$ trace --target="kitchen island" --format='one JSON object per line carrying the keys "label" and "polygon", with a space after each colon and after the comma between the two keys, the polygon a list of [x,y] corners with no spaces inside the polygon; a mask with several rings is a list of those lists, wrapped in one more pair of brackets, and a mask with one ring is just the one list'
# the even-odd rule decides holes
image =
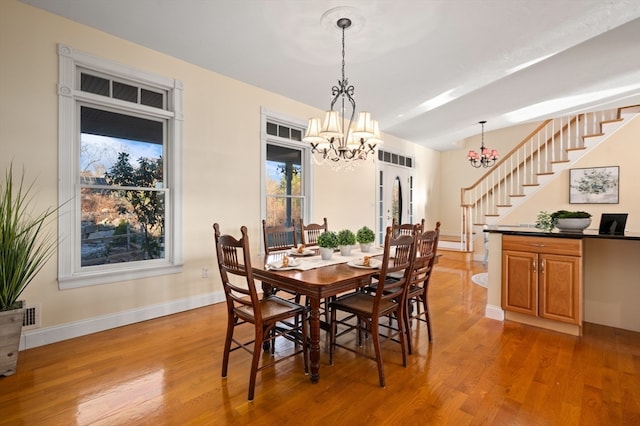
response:
{"label": "kitchen island", "polygon": [[581,335],[583,321],[640,332],[640,233],[626,233],[622,235],[600,235],[594,229],[576,233],[562,232],[544,232],[535,228],[519,227],[492,227],[484,231],[489,233],[489,255],[488,259],[489,285],[485,316],[500,320],[511,320],[575,335]]}

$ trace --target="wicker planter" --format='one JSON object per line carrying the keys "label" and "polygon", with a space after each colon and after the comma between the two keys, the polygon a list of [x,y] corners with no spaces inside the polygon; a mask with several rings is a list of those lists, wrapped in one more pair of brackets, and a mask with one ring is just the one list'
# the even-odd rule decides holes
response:
{"label": "wicker planter", "polygon": [[15,374],[16,368],[23,321],[25,309],[24,302],[21,300],[21,308],[5,311],[0,311],[0,375],[9,376]]}

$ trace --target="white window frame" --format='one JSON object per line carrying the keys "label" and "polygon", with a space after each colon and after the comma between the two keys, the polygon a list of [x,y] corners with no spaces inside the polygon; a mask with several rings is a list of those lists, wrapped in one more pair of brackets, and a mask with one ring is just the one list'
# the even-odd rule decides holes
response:
{"label": "white window frame", "polygon": [[[312,214],[314,206],[312,188],[314,188],[314,170],[312,166],[310,145],[302,141],[295,141],[267,134],[267,122],[274,122],[287,126],[302,129],[304,136],[304,131],[306,124],[302,121],[261,107],[261,148],[260,159],[261,163],[260,168],[261,173],[260,178],[261,191],[260,216],[261,220],[266,217],[266,172],[267,144],[272,144],[294,149],[300,149],[302,154],[301,162],[303,169],[303,182],[302,186],[303,192],[302,196],[303,202],[303,219],[307,224],[313,219]],[[261,244],[262,251],[264,249]]]}
{"label": "white window frame", "polygon": [[[182,102],[182,81],[158,76],[81,52],[60,43],[58,47],[59,63],[58,102],[59,112],[59,160],[59,198],[60,208],[58,218],[58,282],[61,290],[182,272],[182,252],[182,127],[183,123]],[[168,189],[165,214],[165,258],[97,266],[81,267],[80,246],[80,229],[81,207],[79,194],[80,182],[79,157],[80,135],[79,104],[90,104],[102,107],[114,107],[121,111],[142,112],[167,120],[167,140],[165,146],[165,169],[167,173],[165,184]],[[79,91],[77,67],[79,67],[153,87],[167,92],[167,109],[160,109]]]}

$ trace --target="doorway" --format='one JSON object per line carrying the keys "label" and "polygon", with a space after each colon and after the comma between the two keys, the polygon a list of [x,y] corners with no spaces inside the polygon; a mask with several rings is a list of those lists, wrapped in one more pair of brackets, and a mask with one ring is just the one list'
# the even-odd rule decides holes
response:
{"label": "doorway", "polygon": [[390,164],[380,163],[378,177],[379,181],[378,200],[378,210],[377,233],[379,243],[383,243],[385,234],[386,227],[391,226],[394,220],[398,224],[413,223],[413,176],[411,168],[392,165]]}

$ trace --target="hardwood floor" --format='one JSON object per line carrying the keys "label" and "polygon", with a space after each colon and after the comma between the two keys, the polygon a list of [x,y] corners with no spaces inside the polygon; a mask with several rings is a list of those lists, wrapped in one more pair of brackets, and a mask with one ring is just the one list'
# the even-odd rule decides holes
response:
{"label": "hardwood floor", "polygon": [[[311,384],[304,372],[300,356],[258,373],[255,402],[246,402],[250,355],[240,350],[231,354],[228,379],[220,378],[221,359],[226,319],[224,303],[24,351],[19,354],[18,372],[13,376],[0,378],[0,425],[217,425],[232,424],[281,425],[298,424],[351,425],[370,424],[525,425],[640,425],[640,334],[587,323],[583,337],[574,337],[518,324],[483,318],[487,290],[471,282],[471,275],[484,269],[479,262],[464,263],[456,253],[444,251],[432,278],[430,297],[434,336],[432,344],[427,341],[425,323],[414,326],[414,354],[409,356],[407,369],[402,367],[399,345],[389,341],[382,344],[388,386],[380,389],[375,362],[337,348],[334,366],[328,365],[328,352],[323,348],[319,384]],[[283,342],[275,352],[290,350],[290,342]]]}

